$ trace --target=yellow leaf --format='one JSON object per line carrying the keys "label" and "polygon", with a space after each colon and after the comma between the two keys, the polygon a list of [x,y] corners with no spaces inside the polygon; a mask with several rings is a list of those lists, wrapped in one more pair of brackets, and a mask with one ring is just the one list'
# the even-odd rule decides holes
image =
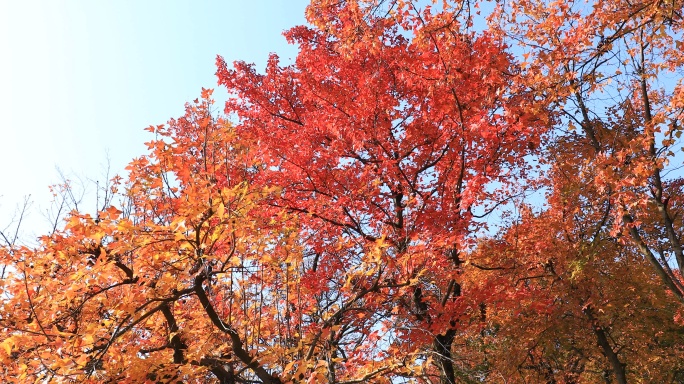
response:
{"label": "yellow leaf", "polygon": [[91,334],[87,334],[83,336],[83,341],[85,345],[92,345],[94,340],[93,335]]}
{"label": "yellow leaf", "polygon": [[284,372],[289,372],[293,367],[295,363],[295,361],[293,361],[289,362],[286,366],[285,365]]}
{"label": "yellow leaf", "polygon": [[2,348],[6,353],[9,357],[11,354],[11,352],[14,345],[13,338],[11,337],[2,342],[0,345]]}
{"label": "yellow leaf", "polygon": [[221,201],[218,206],[217,210],[216,214],[217,212],[218,217],[222,219],[224,217],[225,213],[225,207],[223,203]]}
{"label": "yellow leaf", "polygon": [[177,241],[179,241],[185,239],[185,234],[182,232],[175,232],[174,236],[174,240]]}
{"label": "yellow leaf", "polygon": [[82,367],[86,365],[87,364],[89,360],[89,356],[86,354],[82,354],[77,358],[76,363],[77,365]]}

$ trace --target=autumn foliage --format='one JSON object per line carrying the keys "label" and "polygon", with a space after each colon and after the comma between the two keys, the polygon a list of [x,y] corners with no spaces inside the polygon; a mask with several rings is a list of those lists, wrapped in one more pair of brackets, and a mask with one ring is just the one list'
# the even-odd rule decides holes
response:
{"label": "autumn foliage", "polygon": [[[291,28],[284,36],[299,48],[295,63],[284,65],[272,54],[262,72],[249,63],[217,61],[218,84],[230,92],[223,114],[216,114],[211,89],[186,106],[185,115],[149,129],[148,153],[130,162],[127,177],[111,179],[96,212],[72,210],[54,230],[29,247],[3,233],[0,327],[0,376],[5,382],[436,383],[525,383],[684,382],[684,279],[681,131],[684,118],[682,3],[603,1],[585,3],[515,0],[493,4],[485,2],[343,1],[313,0],[307,11],[308,25]],[[56,197],[71,187],[55,186]]]}

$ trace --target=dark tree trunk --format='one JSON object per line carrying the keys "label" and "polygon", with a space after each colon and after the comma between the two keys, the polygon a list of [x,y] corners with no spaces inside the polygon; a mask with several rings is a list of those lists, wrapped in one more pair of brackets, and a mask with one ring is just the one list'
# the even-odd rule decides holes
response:
{"label": "dark tree trunk", "polygon": [[594,315],[593,310],[591,306],[587,306],[583,311],[590,321],[594,333],[597,338],[597,342],[603,353],[609,361],[618,384],[627,384],[625,368],[625,364],[622,363],[616,353],[611,346],[606,332]]}
{"label": "dark tree trunk", "polygon": [[441,371],[441,384],[455,384],[455,373],[453,365],[453,361],[451,351],[451,347],[456,334],[455,330],[451,329],[440,335],[435,338],[434,346],[437,357],[436,361]]}

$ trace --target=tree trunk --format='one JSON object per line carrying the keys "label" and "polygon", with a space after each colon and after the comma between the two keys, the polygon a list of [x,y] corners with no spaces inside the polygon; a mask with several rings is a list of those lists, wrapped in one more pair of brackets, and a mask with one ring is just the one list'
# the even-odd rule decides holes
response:
{"label": "tree trunk", "polygon": [[436,361],[441,371],[441,378],[440,380],[441,384],[455,384],[455,373],[453,365],[453,361],[451,351],[451,347],[456,334],[455,330],[451,329],[440,335],[435,338],[434,347],[437,354],[437,358]]}
{"label": "tree trunk", "polygon": [[627,384],[625,368],[625,364],[621,362],[610,344],[605,330],[594,316],[592,307],[589,304],[583,311],[590,321],[599,346],[601,347],[603,354],[607,357],[609,361],[618,384]]}

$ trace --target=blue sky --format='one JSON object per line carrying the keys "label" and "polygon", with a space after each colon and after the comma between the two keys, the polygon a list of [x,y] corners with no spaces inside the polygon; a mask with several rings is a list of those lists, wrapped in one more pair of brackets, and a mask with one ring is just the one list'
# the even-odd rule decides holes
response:
{"label": "blue sky", "polygon": [[[278,53],[285,64],[295,57],[296,49],[286,43],[281,31],[304,22],[305,0],[266,0],[246,2],[237,0],[205,1],[119,0],[115,1],[59,0],[1,0],[0,6],[0,161],[2,172],[0,180],[0,230],[9,223],[14,206],[29,194],[34,202],[32,214],[24,229],[30,234],[40,233],[45,222],[39,213],[48,207],[50,200],[48,186],[59,180],[56,167],[73,177],[101,179],[108,156],[114,173],[121,173],[129,160],[146,152],[144,142],[152,138],[143,129],[148,126],[165,123],[168,119],[182,114],[184,103],[198,97],[202,87],[216,87],[214,62],[218,53],[228,61],[243,60],[256,63],[262,69],[270,51]],[[225,94],[217,89],[217,99]]]}

